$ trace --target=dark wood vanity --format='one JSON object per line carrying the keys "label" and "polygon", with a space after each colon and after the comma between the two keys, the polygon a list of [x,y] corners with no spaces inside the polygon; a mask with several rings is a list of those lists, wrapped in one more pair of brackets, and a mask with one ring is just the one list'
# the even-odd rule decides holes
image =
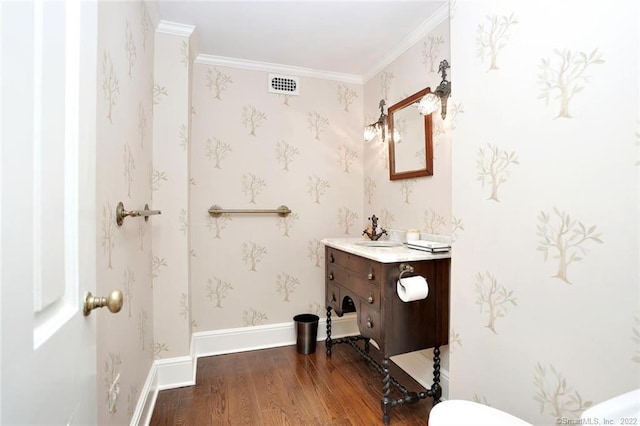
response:
{"label": "dark wood vanity", "polygon": [[[325,283],[327,302],[327,328],[326,353],[330,357],[333,345],[347,343],[371,362],[374,368],[382,374],[383,394],[382,401],[383,419],[386,425],[389,421],[391,409],[398,405],[417,402],[430,396],[436,404],[441,396],[439,347],[448,343],[449,313],[450,255],[436,255],[414,251],[402,247],[390,249],[372,249],[373,256],[368,256],[365,249],[349,252],[345,245],[328,243],[325,239],[325,258],[326,262]],[[425,392],[410,392],[389,374],[390,356],[434,347],[434,358],[433,385]],[[423,276],[429,284],[429,292],[426,299],[408,302],[403,302],[397,295],[396,284],[401,271],[408,266],[414,270],[409,273],[404,273],[403,277],[418,275]],[[331,310],[339,316],[349,312],[356,312],[360,335],[331,339]],[[370,339],[376,342],[382,357],[382,365],[369,356]],[[390,395],[391,386],[396,386],[403,396],[393,400]],[[388,254],[392,249],[398,256]],[[375,253],[383,253],[381,258]]]}

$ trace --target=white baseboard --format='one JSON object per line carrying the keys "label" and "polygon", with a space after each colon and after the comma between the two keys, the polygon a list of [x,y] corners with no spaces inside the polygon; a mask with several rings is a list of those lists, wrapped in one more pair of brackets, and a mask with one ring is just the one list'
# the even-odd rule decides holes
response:
{"label": "white baseboard", "polygon": [[[201,357],[240,352],[292,345],[296,343],[296,332],[294,322],[248,327],[195,333],[192,338],[196,357]],[[342,317],[332,316],[332,337],[336,338],[359,334],[355,312],[351,314],[346,314]],[[320,318],[318,326],[317,341],[323,341],[326,337],[326,318]]]}
{"label": "white baseboard", "polygon": [[[203,357],[292,345],[296,343],[295,322],[284,323],[193,333],[191,341],[191,355],[157,360],[152,365],[131,421],[131,426],[148,425],[150,421],[158,391],[194,385],[198,358]],[[391,359],[423,386],[429,388],[432,382],[432,362],[424,352],[420,351],[393,357]],[[356,315],[352,313],[339,317],[332,317],[332,337],[337,338],[359,334]],[[448,395],[449,376],[447,370],[441,370],[441,384],[444,400]],[[320,318],[318,327],[317,340],[322,342],[326,337],[326,318]]]}
{"label": "white baseboard", "polygon": [[130,426],[149,425],[159,390],[157,382],[157,365],[152,362],[148,375],[141,392],[134,412],[130,422]]}
{"label": "white baseboard", "polygon": [[159,390],[172,389],[187,386],[195,385],[196,361],[197,359],[192,356],[184,356],[166,359],[162,359],[153,361],[157,368],[157,385]]}

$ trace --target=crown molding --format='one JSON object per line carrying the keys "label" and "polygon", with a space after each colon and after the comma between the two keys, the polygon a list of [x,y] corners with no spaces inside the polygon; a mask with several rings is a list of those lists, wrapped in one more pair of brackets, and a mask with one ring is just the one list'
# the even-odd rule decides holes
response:
{"label": "crown molding", "polygon": [[178,23],[162,20],[161,20],[156,28],[156,32],[169,34],[187,37],[190,37],[195,29],[195,26]]}
{"label": "crown molding", "polygon": [[445,2],[435,13],[426,20],[414,31],[410,34],[393,49],[389,52],[370,70],[362,76],[363,84],[367,82],[399,57],[407,50],[448,18],[450,13],[449,6],[449,2]]}
{"label": "crown molding", "polygon": [[[362,75],[339,73],[329,71],[265,62],[255,61],[236,58],[202,54],[197,55],[194,63],[224,66],[243,69],[287,74],[306,77],[318,78],[356,84],[364,84],[403,54],[407,50],[448,18],[450,12],[448,2],[444,2],[440,8],[379,61],[369,71]],[[148,12],[152,23],[157,32],[189,37],[194,33],[195,27],[190,25],[161,20],[159,14],[156,0],[143,0]]]}
{"label": "crown molding", "polygon": [[218,56],[202,54],[198,54],[194,62],[200,64],[225,66],[250,70],[263,71],[293,75],[298,76],[319,78],[357,84],[363,84],[363,80],[361,76],[352,74],[347,74],[286,65],[264,62],[254,61],[235,58]]}

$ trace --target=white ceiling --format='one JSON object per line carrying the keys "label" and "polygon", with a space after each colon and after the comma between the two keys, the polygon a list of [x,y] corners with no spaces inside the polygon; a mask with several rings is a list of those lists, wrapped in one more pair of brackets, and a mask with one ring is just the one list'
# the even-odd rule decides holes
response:
{"label": "white ceiling", "polygon": [[271,1],[265,0],[243,1],[193,1],[187,0],[177,1],[158,0],[157,5],[160,20],[196,26],[199,54],[277,64],[290,67],[298,67],[320,71],[353,75],[362,77],[381,64],[390,53],[396,51],[424,28],[434,14],[441,13],[446,6],[444,0],[325,1]]}

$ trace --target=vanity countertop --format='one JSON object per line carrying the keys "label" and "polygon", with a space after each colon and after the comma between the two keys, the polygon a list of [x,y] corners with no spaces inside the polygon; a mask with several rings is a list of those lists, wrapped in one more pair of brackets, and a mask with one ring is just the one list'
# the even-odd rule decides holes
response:
{"label": "vanity countertop", "polygon": [[330,247],[337,249],[383,263],[389,263],[430,260],[443,259],[451,258],[451,252],[439,253],[432,253],[408,248],[404,245],[389,247],[375,247],[357,244],[368,241],[360,237],[341,238],[325,238],[321,240],[324,245]]}

